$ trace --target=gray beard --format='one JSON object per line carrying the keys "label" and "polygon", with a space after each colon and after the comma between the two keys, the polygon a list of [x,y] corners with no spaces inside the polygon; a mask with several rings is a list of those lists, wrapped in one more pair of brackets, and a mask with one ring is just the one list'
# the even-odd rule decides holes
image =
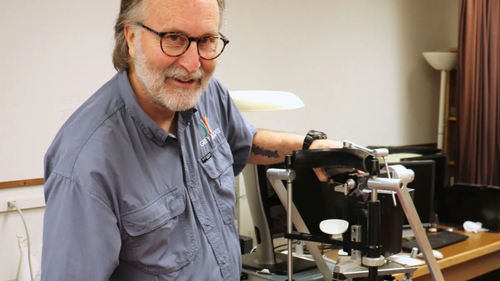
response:
{"label": "gray beard", "polygon": [[[202,81],[207,75],[205,71],[200,68],[195,73],[190,73],[181,67],[175,66],[171,66],[164,70],[156,69],[149,66],[140,42],[140,38],[136,38],[137,42],[136,48],[135,71],[139,81],[146,90],[146,94],[150,101],[157,106],[163,108],[173,111],[185,111],[193,108],[201,97],[207,85],[203,85]],[[198,85],[193,89],[174,88],[167,90],[165,86],[166,79],[195,80]]]}

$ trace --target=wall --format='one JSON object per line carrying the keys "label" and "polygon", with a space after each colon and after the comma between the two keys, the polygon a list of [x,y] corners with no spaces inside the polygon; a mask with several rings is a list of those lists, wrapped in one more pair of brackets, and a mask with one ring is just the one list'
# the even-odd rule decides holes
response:
{"label": "wall", "polygon": [[[216,75],[231,90],[286,90],[296,93],[307,105],[302,109],[287,112],[247,113],[247,117],[256,126],[304,134],[311,128],[322,129],[335,139],[348,139],[363,145],[375,144],[386,145],[411,144],[436,142],[439,73],[426,64],[421,52],[456,47],[458,0],[380,1],[361,0],[355,1],[327,0],[304,1],[276,0],[230,0],[227,4],[226,26],[223,31],[232,41],[220,60]],[[110,59],[113,41],[113,23],[119,7],[119,1],[70,1],[56,0],[34,1],[4,1],[0,13],[0,27],[2,34],[0,47],[0,181],[42,177],[42,163],[43,155],[60,125],[80,103],[114,74]],[[19,251],[15,234],[24,232],[22,225],[16,213],[0,213],[0,281],[16,279]],[[25,211],[35,252],[40,257],[43,209],[39,208]],[[1,191],[0,198],[19,199],[42,194],[41,186]],[[248,226],[248,212],[243,208],[240,212]]]}
{"label": "wall", "polygon": [[363,145],[391,145],[429,143],[437,141],[437,128],[439,81],[439,73],[431,68],[422,57],[422,51],[433,51],[457,46],[458,4],[456,0],[390,1],[338,1],[327,0],[303,1],[276,0],[272,1],[256,0],[252,1],[228,1],[225,35],[232,41],[221,58],[217,76],[232,90],[287,90],[295,93],[305,102],[305,108],[293,111],[285,112],[246,113],[247,117],[257,126],[305,134],[310,128],[322,129],[335,139],[348,139]]}
{"label": "wall", "polygon": [[[116,0],[66,1],[68,0],[20,1],[0,0],[0,182],[43,177],[43,156],[58,129],[73,111],[115,73],[110,59],[113,46],[113,24],[119,9],[120,1]],[[0,214],[0,281],[12,280],[16,279],[20,255],[17,234],[24,235],[24,227],[18,214],[12,211]],[[28,226],[34,253],[40,263],[42,240],[43,208],[23,210]],[[41,186],[0,190],[0,204],[11,199],[22,200],[26,198],[43,197],[43,190]]]}
{"label": "wall", "polygon": [[4,181],[42,177],[43,169],[42,161],[44,153],[61,125],[77,107],[115,73],[110,59],[113,45],[113,23],[119,8],[119,1],[75,1],[55,0],[33,1],[8,1],[2,0],[0,6],[0,23],[2,34],[0,42],[0,118],[0,137],[2,144],[0,148],[0,181]]}

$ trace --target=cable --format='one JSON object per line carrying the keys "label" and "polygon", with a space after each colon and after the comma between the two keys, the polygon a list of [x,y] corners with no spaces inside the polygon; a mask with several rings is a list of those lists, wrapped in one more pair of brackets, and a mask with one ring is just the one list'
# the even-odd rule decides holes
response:
{"label": "cable", "polygon": [[[281,244],[276,246],[274,246],[273,250],[275,250],[281,247],[289,245],[286,243],[285,244]],[[299,240],[294,240],[292,243],[296,245],[302,244],[301,243],[301,241]]]}
{"label": "cable", "polygon": [[281,247],[289,245],[287,244],[282,244],[277,246],[276,246],[272,249],[275,250]]}
{"label": "cable", "polygon": [[32,265],[31,258],[31,245],[29,233],[27,225],[23,214],[21,210],[18,208],[17,207],[16,201],[9,201],[8,203],[8,207],[17,211],[19,214],[21,218],[24,225],[25,230],[27,239],[28,255],[28,262],[30,271],[30,275],[31,281],[34,281]]}

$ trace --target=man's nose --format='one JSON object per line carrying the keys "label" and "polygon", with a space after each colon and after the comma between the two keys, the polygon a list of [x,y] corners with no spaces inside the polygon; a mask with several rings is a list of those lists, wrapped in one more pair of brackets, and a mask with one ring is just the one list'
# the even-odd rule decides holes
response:
{"label": "man's nose", "polygon": [[189,47],[187,51],[179,57],[179,64],[183,67],[190,73],[192,73],[196,71],[200,68],[201,64],[201,59],[198,53],[197,44],[196,42],[192,42]]}

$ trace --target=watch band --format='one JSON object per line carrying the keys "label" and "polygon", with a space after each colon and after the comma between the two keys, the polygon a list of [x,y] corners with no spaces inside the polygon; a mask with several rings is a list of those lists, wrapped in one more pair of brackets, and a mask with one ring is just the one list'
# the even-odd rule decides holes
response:
{"label": "watch band", "polygon": [[313,141],[319,139],[327,139],[327,135],[323,132],[314,130],[310,130],[306,135],[303,143],[302,150],[308,150],[310,147]]}

